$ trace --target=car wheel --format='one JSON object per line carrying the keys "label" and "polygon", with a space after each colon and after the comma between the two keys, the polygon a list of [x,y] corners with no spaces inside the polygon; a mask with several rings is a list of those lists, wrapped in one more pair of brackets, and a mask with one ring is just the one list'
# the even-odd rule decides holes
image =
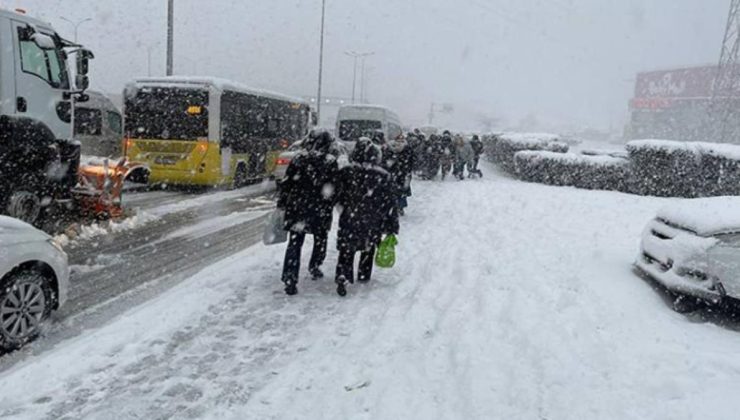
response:
{"label": "car wheel", "polygon": [[19,348],[39,335],[43,324],[51,314],[53,298],[49,279],[34,271],[26,270],[9,274],[0,285],[0,346],[8,351]]}
{"label": "car wheel", "polygon": [[17,191],[12,194],[8,200],[7,210],[7,214],[12,217],[16,218],[32,225],[38,221],[41,211],[41,203],[36,195],[26,191]]}
{"label": "car wheel", "polygon": [[679,313],[683,314],[687,314],[698,310],[706,304],[700,299],[688,295],[676,293],[673,295],[674,299],[672,305],[673,310]]}

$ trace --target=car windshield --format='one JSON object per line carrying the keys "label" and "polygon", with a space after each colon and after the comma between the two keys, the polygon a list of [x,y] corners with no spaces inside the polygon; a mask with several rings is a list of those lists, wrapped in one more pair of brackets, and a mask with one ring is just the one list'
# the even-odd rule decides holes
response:
{"label": "car windshield", "polygon": [[71,419],[290,419],[721,420],[738,418],[740,367],[740,232],[740,208],[740,0],[0,0],[0,420]]}
{"label": "car windshield", "polygon": [[376,130],[382,129],[382,124],[380,121],[372,120],[345,120],[340,122],[339,127],[339,138],[346,141],[351,141],[356,140],[363,136],[372,137]]}

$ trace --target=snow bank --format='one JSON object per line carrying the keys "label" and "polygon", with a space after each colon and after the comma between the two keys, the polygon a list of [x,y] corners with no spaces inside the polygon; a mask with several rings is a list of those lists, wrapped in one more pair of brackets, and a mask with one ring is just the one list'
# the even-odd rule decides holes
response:
{"label": "snow bank", "polygon": [[97,222],[90,225],[79,225],[72,227],[62,234],[55,236],[55,238],[62,246],[66,246],[78,241],[83,241],[106,235],[113,233],[118,233],[139,228],[160,218],[156,215],[145,212],[141,212],[130,217],[117,221]]}
{"label": "snow bank", "polygon": [[486,151],[486,155],[489,160],[497,164],[510,173],[515,173],[514,160],[514,156],[518,151],[532,150],[547,151],[564,153],[568,152],[569,147],[567,144],[560,141],[560,136],[554,134],[544,133],[506,133],[497,135],[484,136],[483,140]]}
{"label": "snow bank", "polygon": [[740,197],[713,197],[688,200],[672,203],[659,211],[657,217],[671,224],[676,225],[694,232],[702,236],[709,236],[718,234],[740,232]]}
{"label": "snow bank", "polygon": [[626,147],[634,168],[634,179],[633,192],[644,195],[649,195],[694,198],[692,197],[727,195],[740,195],[740,145],[697,142],[683,142],[651,139],[653,140],[640,140],[629,142]]}
{"label": "snow bank", "polygon": [[582,155],[570,153],[558,153],[543,151],[522,151],[516,153],[514,159],[516,176],[523,180],[561,186],[574,186],[578,188],[627,191],[629,172],[629,160],[622,158],[604,155]]}

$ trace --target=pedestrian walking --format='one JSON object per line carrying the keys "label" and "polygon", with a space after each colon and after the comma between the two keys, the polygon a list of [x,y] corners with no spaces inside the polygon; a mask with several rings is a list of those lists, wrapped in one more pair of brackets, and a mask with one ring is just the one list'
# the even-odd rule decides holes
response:
{"label": "pedestrian walking", "polygon": [[356,253],[360,253],[358,272],[358,281],[365,282],[371,280],[375,251],[384,233],[398,234],[399,226],[396,202],[397,192],[390,173],[380,166],[382,157],[380,148],[367,138],[361,138],[356,144],[352,156],[352,164],[341,169],[339,173],[337,187],[337,203],[342,209],[339,222],[339,230],[337,238],[337,246],[339,254],[335,277],[339,296],[346,296],[346,282],[354,283],[354,262]]}
{"label": "pedestrian walking", "polygon": [[440,140],[440,162],[441,180],[444,180],[445,178],[450,172],[452,168],[454,160],[454,146],[452,136],[449,131],[445,130]]}
{"label": "pedestrian walking", "polygon": [[390,173],[398,191],[398,210],[400,215],[405,214],[405,209],[408,205],[408,199],[411,195],[411,183],[415,157],[412,150],[405,138],[399,138],[389,142],[383,149],[382,166]]}
{"label": "pedestrian walking", "polygon": [[285,211],[284,229],[290,233],[283,266],[282,280],[285,284],[285,292],[289,295],[296,294],[300,267],[301,251],[306,235],[311,234],[314,240],[312,253],[309,265],[309,271],[313,279],[324,277],[320,268],[326,256],[328,233],[331,227],[333,209],[336,197],[334,193],[339,169],[336,157],[330,153],[334,140],[328,131],[315,131],[308,137],[306,148],[292,160],[279,187],[278,208]]}
{"label": "pedestrian walking", "polygon": [[467,166],[469,174],[474,160],[474,152],[472,147],[468,141],[467,143],[462,135],[456,135],[454,143],[455,145],[455,162],[454,175],[460,180],[465,180],[465,169]]}
{"label": "pedestrian walking", "polygon": [[473,150],[474,154],[472,169],[469,170],[470,174],[469,176],[477,175],[478,177],[482,177],[483,175],[482,171],[479,168],[479,163],[481,155],[483,154],[484,148],[483,142],[481,140],[478,135],[473,135],[470,143]]}

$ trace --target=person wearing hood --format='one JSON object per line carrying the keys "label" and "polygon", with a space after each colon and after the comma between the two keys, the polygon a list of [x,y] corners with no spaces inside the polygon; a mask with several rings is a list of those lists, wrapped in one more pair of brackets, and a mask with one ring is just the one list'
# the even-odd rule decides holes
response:
{"label": "person wearing hood", "polygon": [[400,215],[404,214],[405,209],[408,205],[408,199],[411,195],[411,181],[415,158],[414,152],[404,137],[400,137],[389,142],[383,149],[383,162],[382,166],[390,173],[399,193],[398,202],[398,207]]}
{"label": "person wearing hood", "polygon": [[390,173],[381,166],[382,155],[381,149],[368,138],[364,137],[358,140],[352,155],[352,164],[341,169],[339,173],[337,185],[337,203],[340,209],[339,230],[337,237],[337,247],[339,254],[335,277],[337,285],[337,293],[341,296],[346,296],[346,282],[354,283],[354,262],[356,253],[360,253],[358,273],[358,281],[367,283],[371,278],[375,252],[383,234],[398,233],[399,227],[397,208],[397,189]]}
{"label": "person wearing hood", "polygon": [[330,153],[334,141],[330,133],[318,130],[311,133],[304,144],[304,150],[292,160],[280,185],[277,207],[285,211],[285,219],[284,229],[290,233],[283,266],[282,280],[285,284],[285,292],[289,295],[296,294],[300,268],[301,250],[307,233],[314,237],[313,250],[309,264],[309,272],[314,279],[324,277],[320,268],[326,256],[328,235],[332,222],[332,214],[335,201],[335,188],[338,171],[337,157]]}
{"label": "person wearing hood", "polygon": [[472,165],[469,169],[470,176],[476,175],[481,178],[483,175],[482,171],[478,168],[481,155],[483,154],[484,148],[483,142],[481,140],[478,135],[473,135],[470,143],[474,153],[474,157]]}
{"label": "person wearing hood", "polygon": [[453,139],[451,134],[449,131],[445,130],[440,140],[440,157],[441,180],[444,180],[445,178],[450,172],[454,163],[455,157],[455,147]]}
{"label": "person wearing hood", "polygon": [[454,140],[455,148],[455,164],[453,172],[456,177],[460,180],[464,180],[465,176],[464,172],[465,172],[466,165],[470,174],[474,159],[474,151],[470,143],[465,141],[462,135],[456,135]]}

